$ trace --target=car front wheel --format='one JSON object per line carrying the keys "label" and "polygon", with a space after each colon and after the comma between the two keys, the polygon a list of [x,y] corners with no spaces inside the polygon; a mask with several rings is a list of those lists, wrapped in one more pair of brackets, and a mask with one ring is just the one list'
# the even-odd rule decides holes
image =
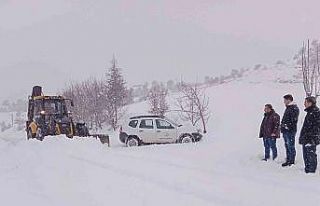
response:
{"label": "car front wheel", "polygon": [[140,143],[138,138],[136,137],[130,137],[132,136],[128,137],[127,141],[126,142],[126,146],[129,147],[135,147],[140,146]]}
{"label": "car front wheel", "polygon": [[191,143],[194,142],[193,137],[190,135],[186,134],[180,137],[180,141],[179,142],[183,144],[187,143]]}

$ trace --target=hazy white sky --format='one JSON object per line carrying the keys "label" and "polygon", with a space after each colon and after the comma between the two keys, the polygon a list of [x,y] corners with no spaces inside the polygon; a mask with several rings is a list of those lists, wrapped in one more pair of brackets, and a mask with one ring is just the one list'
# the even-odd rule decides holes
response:
{"label": "hazy white sky", "polygon": [[[104,75],[114,52],[130,85],[146,81],[157,80],[179,79],[181,75],[185,78],[191,80],[201,79],[206,75],[218,75],[225,73],[234,68],[239,68],[261,63],[273,63],[280,59],[286,60],[291,58],[305,38],[318,38],[320,33],[319,18],[320,0],[260,0],[164,0],[160,1],[140,0],[119,0],[115,1],[101,0],[92,1],[82,0],[0,0],[0,97],[16,94],[26,95],[25,91],[30,91],[33,84],[40,84],[46,87],[45,90],[54,91],[62,87],[65,82],[71,79],[75,80]],[[8,90],[8,86],[12,86],[12,90]]]}

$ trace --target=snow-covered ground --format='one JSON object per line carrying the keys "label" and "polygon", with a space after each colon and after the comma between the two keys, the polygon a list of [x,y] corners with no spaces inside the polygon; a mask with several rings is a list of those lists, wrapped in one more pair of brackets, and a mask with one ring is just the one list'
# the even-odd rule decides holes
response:
{"label": "snow-covered ground", "polygon": [[[70,205],[86,206],[97,205],[122,205],[139,206],[144,205],[207,206],[289,205],[320,205],[320,174],[304,175],[301,148],[297,147],[297,164],[290,168],[280,168],[284,158],[284,144],[282,139],[278,141],[279,157],[276,161],[262,162],[263,150],[262,142],[258,137],[258,131],[263,115],[264,104],[272,103],[277,111],[282,115],[284,108],[282,101],[282,96],[287,93],[291,93],[296,97],[296,101],[302,110],[304,93],[301,84],[282,84],[269,81],[248,81],[248,79],[258,79],[258,73],[252,73],[250,77],[245,78],[226,84],[206,89],[211,99],[212,118],[209,123],[210,132],[201,143],[186,145],[154,145],[135,148],[127,148],[122,146],[115,135],[112,136],[112,144],[110,148],[102,145],[95,139],[80,139],[70,140],[64,137],[48,138],[43,142],[25,140],[25,134],[9,131],[0,134],[0,199],[1,205],[51,205],[55,206]],[[145,102],[132,106],[129,110],[140,112],[145,111]],[[300,126],[304,116],[302,112]]]}

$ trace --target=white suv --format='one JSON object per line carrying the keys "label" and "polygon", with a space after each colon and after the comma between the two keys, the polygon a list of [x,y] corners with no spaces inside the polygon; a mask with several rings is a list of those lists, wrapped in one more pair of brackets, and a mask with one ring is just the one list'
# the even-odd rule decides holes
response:
{"label": "white suv", "polygon": [[179,125],[162,116],[147,115],[145,116],[139,116],[131,117],[124,126],[121,126],[120,131],[119,137],[121,142],[125,144],[129,147],[135,146],[139,146],[143,144],[150,144],[173,143],[185,143],[196,142],[201,140],[202,136],[199,131],[187,131],[191,128],[186,128],[181,125]]}

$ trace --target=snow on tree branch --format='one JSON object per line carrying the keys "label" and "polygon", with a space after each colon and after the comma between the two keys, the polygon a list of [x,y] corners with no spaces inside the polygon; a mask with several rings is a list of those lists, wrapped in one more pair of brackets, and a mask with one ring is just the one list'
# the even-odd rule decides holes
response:
{"label": "snow on tree branch", "polygon": [[203,128],[203,132],[206,133],[207,131],[207,123],[210,117],[209,102],[210,102],[209,97],[206,96],[204,88],[199,88],[201,87],[197,84],[191,85],[193,84],[187,84],[183,82],[181,82],[179,86],[179,90],[181,95],[177,100],[177,104],[180,110],[180,117],[186,121],[190,121],[193,126],[194,126],[199,122],[201,122]]}

